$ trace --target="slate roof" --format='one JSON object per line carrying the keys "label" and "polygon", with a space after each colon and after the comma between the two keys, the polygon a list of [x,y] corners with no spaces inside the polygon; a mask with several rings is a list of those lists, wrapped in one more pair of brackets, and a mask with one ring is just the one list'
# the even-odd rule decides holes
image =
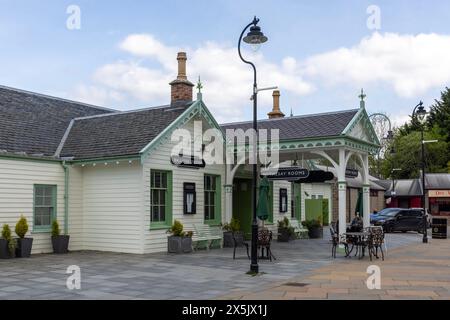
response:
{"label": "slate roof", "polygon": [[[280,129],[280,140],[292,140],[324,137],[339,136],[343,131],[359,110],[357,109],[350,110],[324,113],[289,117],[261,120],[258,121],[258,129]],[[252,121],[242,122],[223,124],[221,126],[222,130],[240,128],[246,130],[252,127]]]}
{"label": "slate roof", "polygon": [[450,174],[446,173],[427,173],[425,179],[426,189],[450,190]]}
{"label": "slate roof", "polygon": [[[401,179],[397,180],[396,178],[395,183],[395,194],[397,197],[402,196],[420,196],[422,195],[422,191],[421,180],[419,179]],[[387,197],[391,195],[392,185],[392,181],[386,180],[383,181],[389,182],[389,187],[386,191],[385,194]]]}
{"label": "slate roof", "polygon": [[104,115],[85,118],[75,119],[62,149],[61,153],[61,157],[74,157],[74,159],[91,159],[107,157],[136,155],[161,132],[181,115],[193,102],[190,102],[181,106],[165,106]]}
{"label": "slate roof", "polygon": [[7,153],[26,153],[27,155],[40,154],[47,156],[53,156],[71,120],[77,117],[88,116],[109,113],[115,110],[103,108],[81,103],[48,96],[2,86],[0,86],[0,149]]}

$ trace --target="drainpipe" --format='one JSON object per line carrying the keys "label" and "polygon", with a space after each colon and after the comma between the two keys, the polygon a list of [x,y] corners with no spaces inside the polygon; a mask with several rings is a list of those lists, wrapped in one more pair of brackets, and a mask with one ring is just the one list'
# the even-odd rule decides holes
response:
{"label": "drainpipe", "polygon": [[64,170],[64,179],[65,183],[64,194],[64,234],[67,235],[68,233],[68,219],[69,211],[68,207],[69,195],[68,189],[69,179],[69,169],[67,165],[66,166],[66,161],[62,161],[62,166]]}

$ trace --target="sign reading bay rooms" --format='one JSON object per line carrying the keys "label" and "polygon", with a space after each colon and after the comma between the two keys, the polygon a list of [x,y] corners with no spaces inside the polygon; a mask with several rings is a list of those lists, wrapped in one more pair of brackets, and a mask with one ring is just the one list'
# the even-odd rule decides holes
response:
{"label": "sign reading bay rooms", "polygon": [[278,168],[277,172],[276,169],[270,169],[262,170],[261,175],[265,176],[270,180],[294,180],[307,178],[309,176],[309,172],[307,169],[298,167],[286,167],[284,168]]}

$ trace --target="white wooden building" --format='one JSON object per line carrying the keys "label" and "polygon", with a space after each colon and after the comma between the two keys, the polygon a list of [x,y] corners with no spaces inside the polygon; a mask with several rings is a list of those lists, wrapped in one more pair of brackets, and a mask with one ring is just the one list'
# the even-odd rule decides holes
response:
{"label": "white wooden building", "polygon": [[[185,225],[206,224],[216,227],[238,215],[245,220],[251,215],[251,205],[247,198],[251,185],[246,164],[230,166],[224,164],[189,166],[172,162],[172,151],[177,142],[170,139],[176,129],[184,129],[198,140],[207,129],[214,128],[219,131],[233,127],[246,127],[249,123],[238,123],[219,126],[198,94],[196,100],[192,98],[193,84],[186,78],[186,54],[178,53],[178,78],[171,83],[171,101],[169,105],[123,112],[47,96],[6,87],[0,87],[0,225],[9,224],[12,229],[22,213],[30,224],[29,236],[34,238],[33,253],[51,252],[50,232],[51,221],[57,219],[65,233],[71,235],[69,250],[96,250],[143,254],[167,250],[167,230],[176,218]],[[364,178],[368,173],[367,154],[378,149],[378,143],[363,106],[359,109],[315,115],[283,118],[277,108],[279,94],[275,93],[272,119],[260,121],[262,127],[275,127],[280,129],[280,155],[282,161],[289,164],[299,156],[311,160],[324,157],[333,162],[338,173],[339,190],[345,189],[345,178],[340,174],[350,156],[355,155],[361,159],[360,168]],[[302,184],[298,187],[287,181],[274,181],[271,188],[272,215],[266,224],[276,232],[276,222],[286,216],[291,219],[303,220],[306,216],[305,201],[312,196],[331,199],[331,188],[326,185]],[[186,212],[183,196],[186,187],[195,187],[195,212]],[[280,188],[287,193],[286,204],[280,205]],[[200,134],[193,127],[200,122],[202,130]],[[233,208],[244,208],[245,212],[240,213]],[[237,193],[245,198],[235,200]],[[332,211],[330,201],[328,220]]]}

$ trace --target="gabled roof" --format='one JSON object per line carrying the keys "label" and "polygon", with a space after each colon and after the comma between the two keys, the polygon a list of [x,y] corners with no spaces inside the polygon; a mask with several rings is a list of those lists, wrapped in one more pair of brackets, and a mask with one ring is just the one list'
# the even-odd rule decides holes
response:
{"label": "gabled roof", "polygon": [[[358,112],[358,108],[357,109],[349,110],[307,115],[261,120],[258,121],[258,129],[279,129],[280,140],[293,140],[328,137],[341,135]],[[224,132],[228,129],[241,129],[246,130],[252,128],[252,121],[242,122],[222,124],[221,127]]]}
{"label": "gabled roof", "polygon": [[54,155],[69,124],[73,118],[79,117],[96,115],[114,112],[113,110],[67,100],[2,86],[0,86],[0,150],[9,153],[22,153],[28,155],[37,155],[52,156]]}
{"label": "gabled roof", "polygon": [[427,173],[425,179],[426,189],[430,189],[431,190],[435,189],[446,190],[450,190],[450,173]]}
{"label": "gabled roof", "polygon": [[161,132],[175,121],[192,103],[192,102],[174,107],[170,105],[131,111],[74,119],[73,123],[69,131],[60,155],[62,157],[73,157],[75,160],[80,159],[92,159],[108,157],[114,157],[134,155],[139,155],[141,150],[150,142],[154,140]]}

